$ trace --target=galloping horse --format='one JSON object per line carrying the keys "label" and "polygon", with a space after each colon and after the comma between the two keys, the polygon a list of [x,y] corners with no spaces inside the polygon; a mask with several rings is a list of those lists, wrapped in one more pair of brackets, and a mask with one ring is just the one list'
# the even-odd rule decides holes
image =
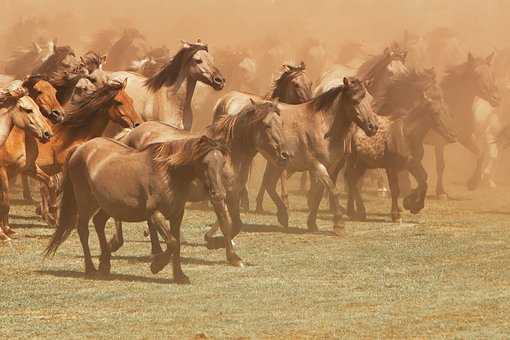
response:
{"label": "galloping horse", "polygon": [[[63,164],[69,152],[72,148],[93,138],[102,136],[109,122],[113,121],[127,128],[132,128],[142,123],[142,118],[134,109],[132,100],[125,91],[127,80],[123,82],[111,82],[89,95],[84,96],[81,102],[76,103],[68,109],[64,122],[54,127],[54,136],[50,143],[39,145],[39,154],[36,162],[47,175],[54,175],[60,172]],[[56,211],[55,203],[56,187],[57,183],[51,181],[49,193],[43,194],[42,216],[49,216],[48,211],[52,214]]]}
{"label": "galloping horse", "polygon": [[[498,153],[497,144],[489,142],[494,140],[501,126],[498,118],[491,108],[499,104],[499,98],[498,89],[491,68],[491,63],[493,59],[493,53],[486,58],[476,58],[469,52],[467,61],[448,70],[446,75],[441,82],[441,86],[447,106],[457,126],[457,141],[474,154],[477,158],[475,171],[468,181],[468,188],[472,190],[476,188],[481,181],[483,171],[489,176],[490,168]],[[425,143],[435,147],[437,178],[436,193],[439,197],[446,198],[447,194],[444,188],[443,179],[445,165],[444,158],[444,149],[449,141],[434,133],[430,133],[425,139]],[[481,134],[483,140],[489,150],[489,169],[483,169],[484,153],[478,146],[476,134]]]}
{"label": "galloping horse", "polygon": [[[249,170],[254,157],[259,152],[270,162],[284,166],[288,158],[285,141],[283,137],[283,126],[277,105],[269,101],[253,102],[237,115],[227,115],[222,117],[200,133],[225,144],[231,151],[231,156],[234,173],[232,189],[228,191],[227,202],[234,229],[233,237],[237,235],[242,225],[239,208],[239,196],[241,191],[245,186],[248,179]],[[135,148],[141,150],[154,143],[168,142],[191,137],[190,133],[160,122],[144,122],[120,140],[124,143]],[[202,188],[204,184],[196,183],[194,193],[188,200],[196,202],[207,199],[206,191]],[[118,249],[122,243],[122,234],[121,225],[117,223],[117,234],[112,240],[113,248]],[[211,237],[217,229],[213,228],[206,234],[206,240],[209,248],[214,248],[213,241],[217,244]],[[153,253],[158,253],[160,249],[155,236],[151,234],[153,243]]]}
{"label": "galloping horse", "polygon": [[185,130],[191,130],[193,119],[191,103],[197,82],[202,82],[217,90],[222,90],[225,80],[214,64],[212,57],[208,52],[207,45],[200,43],[184,43],[183,47],[176,54],[161,70],[149,78],[129,72],[112,72],[112,78],[125,78],[129,80],[126,91],[133,98],[136,109],[146,121],[154,120],[163,122]]}
{"label": "galloping horse", "polygon": [[9,226],[8,216],[10,207],[8,194],[9,192],[9,178],[11,174],[11,170],[15,168],[42,180],[41,175],[35,161],[37,155],[34,151],[37,145],[35,138],[44,143],[48,142],[52,135],[51,129],[33,99],[26,95],[25,89],[21,88],[13,92],[9,92],[0,94],[0,106],[2,110],[0,121],[0,234],[0,240],[6,240],[15,233]]}
{"label": "galloping horse", "polygon": [[[306,103],[298,105],[279,104],[280,111],[284,124],[284,134],[291,157],[286,168],[268,162],[264,175],[263,185],[277,206],[278,211],[277,215],[279,223],[286,227],[288,226],[288,208],[276,192],[275,186],[282,173],[286,169],[290,175],[295,172],[312,171],[328,189],[334,198],[334,228],[342,228],[341,219],[343,215],[339,211],[338,192],[330,177],[328,169],[343,159],[344,151],[344,143],[343,138],[354,122],[363,128],[369,136],[377,132],[377,127],[373,121],[373,114],[370,104],[370,96],[366,91],[361,81],[353,78],[345,78],[341,86],[334,88]],[[311,208],[307,226],[311,229],[316,229],[316,215],[318,206]],[[215,118],[232,112],[227,105],[220,105],[215,112]],[[327,140],[323,137],[329,133],[336,137]],[[259,198],[257,205],[259,211],[262,203]]]}
{"label": "galloping horse", "polygon": [[[232,229],[225,203],[226,191],[223,181],[223,172],[229,161],[227,148],[207,137],[201,137],[154,144],[141,151],[130,148],[114,140],[103,138],[96,138],[78,147],[66,163],[61,214],[57,228],[46,251],[46,255],[53,254],[74,228],[77,220],[77,228],[83,249],[86,274],[92,274],[96,272],[91,256],[88,243],[89,231],[89,221],[92,217],[101,247],[99,270],[102,274],[109,274],[111,266],[110,262],[111,252],[105,236],[105,224],[109,217],[132,222],[147,221],[151,230],[161,229],[164,233],[167,245],[166,252],[154,256],[151,265],[151,271],[155,274],[164,268],[173,258],[173,271],[175,282],[182,284],[190,282],[188,277],[182,272],[180,254],[180,229],[187,197],[194,179],[199,179],[206,187],[225,237],[227,259],[231,265],[242,266],[242,261],[235,253],[231,243]],[[122,175],[122,185],[117,185],[113,182]]]}
{"label": "galloping horse", "polygon": [[[428,132],[432,129],[449,141],[454,140],[449,124],[451,120],[444,103],[441,91],[435,80],[435,74],[433,70],[427,70],[420,73],[413,71],[397,78],[386,89],[378,106],[378,113],[397,115],[397,119],[377,115],[379,129],[373,137],[368,137],[357,127],[352,138],[352,152],[348,154],[345,174],[348,191],[348,202],[347,209],[349,216],[361,219],[366,219],[366,211],[359,190],[359,181],[367,169],[385,168],[389,182],[392,200],[391,217],[394,222],[401,219],[398,203],[399,193],[398,173],[403,169],[407,169],[414,175],[419,187],[404,199],[404,207],[414,213],[418,213],[424,206],[424,202],[427,190],[427,174],[421,163],[423,156],[423,140]],[[353,207],[356,200],[357,212]]]}

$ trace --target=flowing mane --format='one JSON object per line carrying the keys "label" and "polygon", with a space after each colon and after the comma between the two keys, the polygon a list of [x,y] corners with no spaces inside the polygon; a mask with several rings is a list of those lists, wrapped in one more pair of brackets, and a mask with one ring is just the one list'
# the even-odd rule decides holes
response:
{"label": "flowing mane", "polygon": [[282,96],[283,86],[285,82],[301,74],[305,71],[306,67],[303,62],[300,64],[295,66],[291,65],[284,65],[282,72],[281,72],[273,82],[270,89],[269,93],[265,97],[265,99],[281,98]]}
{"label": "flowing mane", "polygon": [[73,103],[70,109],[68,109],[68,114],[62,124],[69,126],[81,126],[87,124],[90,119],[99,111],[105,108],[105,105],[111,101],[124,87],[123,83],[119,82],[111,82],[95,91],[84,96],[83,99],[76,103]]}
{"label": "flowing mane", "polygon": [[191,165],[193,163],[200,160],[211,151],[216,150],[220,151],[224,155],[230,151],[225,144],[217,140],[214,140],[205,136],[200,137],[184,139],[170,142],[153,144],[148,147],[151,151],[155,167],[158,168],[169,169],[170,171]]}
{"label": "flowing mane", "polygon": [[[217,121],[211,125],[207,127],[207,136],[216,136],[221,135],[221,139],[228,145],[231,145],[235,139],[246,137],[250,135],[248,132],[252,126],[264,120],[270,112],[274,112],[278,113],[280,112],[277,106],[272,102],[266,101],[261,103],[251,104],[247,106],[239,113],[235,115],[226,115],[222,117]],[[242,127],[242,131],[237,128]]]}
{"label": "flowing mane", "polygon": [[145,86],[152,92],[158,91],[160,89],[164,86],[173,86],[176,82],[182,68],[197,51],[201,50],[208,51],[207,45],[201,44],[191,44],[181,48],[174,57],[173,57],[155,74],[145,81]]}
{"label": "flowing mane", "polygon": [[336,98],[342,93],[344,89],[344,85],[340,85],[335,87],[334,87],[312,99],[309,103],[310,106],[314,112],[322,111],[326,111],[330,109]]}

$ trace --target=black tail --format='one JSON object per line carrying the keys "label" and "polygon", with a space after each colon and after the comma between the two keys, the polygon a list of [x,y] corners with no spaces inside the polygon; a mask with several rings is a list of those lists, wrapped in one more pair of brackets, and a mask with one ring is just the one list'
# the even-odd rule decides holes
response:
{"label": "black tail", "polygon": [[56,229],[49,244],[44,252],[44,256],[47,257],[55,254],[58,248],[67,238],[75,227],[77,215],[77,206],[73,186],[68,171],[69,160],[74,150],[69,153],[64,167],[62,185],[62,197],[59,208],[60,212]]}

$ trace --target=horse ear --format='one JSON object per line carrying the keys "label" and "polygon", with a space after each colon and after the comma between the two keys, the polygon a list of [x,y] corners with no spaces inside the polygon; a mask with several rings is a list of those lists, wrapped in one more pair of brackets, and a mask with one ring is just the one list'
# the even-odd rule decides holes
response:
{"label": "horse ear", "polygon": [[349,87],[350,83],[350,80],[346,77],[344,77],[343,80],[343,84],[345,87]]}
{"label": "horse ear", "polygon": [[472,53],[470,51],[468,54],[468,63],[473,63],[475,59]]}
{"label": "horse ear", "polygon": [[122,84],[122,88],[125,89],[127,85],[128,79],[127,77],[126,77],[123,82]]}
{"label": "horse ear", "polygon": [[183,40],[181,40],[181,42],[183,46],[183,48],[190,48],[190,44],[187,42]]}
{"label": "horse ear", "polygon": [[252,105],[256,105],[255,101],[251,98],[249,98],[250,102]]}
{"label": "horse ear", "polygon": [[495,52],[492,52],[488,57],[487,55],[486,62],[489,66],[490,65],[492,64],[495,54]]}
{"label": "horse ear", "polygon": [[305,65],[304,61],[301,61],[299,65],[299,67],[303,70],[307,69],[306,68],[306,65]]}
{"label": "horse ear", "polygon": [[107,59],[107,55],[105,54],[104,56],[103,54],[100,58],[100,64],[105,64]]}

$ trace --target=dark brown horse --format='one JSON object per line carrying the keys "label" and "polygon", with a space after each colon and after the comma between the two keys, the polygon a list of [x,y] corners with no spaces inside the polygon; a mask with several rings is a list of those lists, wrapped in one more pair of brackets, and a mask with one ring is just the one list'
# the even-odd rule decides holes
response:
{"label": "dark brown horse", "polygon": [[[493,106],[497,106],[500,100],[497,85],[491,69],[493,54],[485,58],[477,58],[469,54],[466,62],[447,70],[447,74],[441,82],[441,86],[447,106],[454,119],[457,130],[457,141],[477,157],[475,170],[467,184],[469,189],[475,189],[481,181],[483,168],[484,154],[478,145],[475,135],[476,130],[485,124],[484,113],[477,114],[473,109],[473,102],[477,96]],[[437,176],[436,193],[439,197],[447,197],[443,181],[443,176],[445,167],[444,156],[444,150],[449,141],[436,134],[429,134],[424,142],[435,146]]]}
{"label": "dark brown horse", "polygon": [[[198,178],[205,185],[224,234],[228,262],[236,267],[242,265],[242,261],[235,253],[231,244],[232,230],[225,203],[226,191],[223,181],[224,168],[229,166],[227,147],[204,136],[199,138],[183,139],[171,142],[154,144],[141,151],[135,150],[108,138],[96,138],[78,147],[66,163],[61,211],[57,228],[46,251],[46,255],[53,254],[74,228],[77,220],[77,227],[84,254],[86,274],[93,274],[96,270],[93,264],[88,243],[89,231],[89,220],[94,216],[93,220],[101,248],[99,271],[103,274],[109,274],[111,252],[105,237],[105,224],[109,217],[130,222],[147,221],[151,230],[161,229],[165,235],[167,246],[166,252],[154,256],[150,269],[154,274],[163,269],[173,256],[173,268],[174,278],[177,283],[189,283],[188,277],[182,272],[180,253],[180,229],[187,197],[193,180]],[[122,186],[114,182],[122,176]]]}
{"label": "dark brown horse", "polygon": [[[348,200],[347,209],[349,216],[361,219],[366,219],[366,210],[359,189],[359,181],[367,169],[382,168],[386,170],[391,192],[392,201],[391,216],[393,221],[399,221],[401,217],[398,203],[399,193],[398,172],[404,170],[409,170],[416,179],[418,186],[404,201],[404,207],[413,213],[417,213],[423,208],[427,190],[427,174],[421,163],[423,156],[423,141],[426,135],[430,130],[434,130],[449,141],[455,140],[450,125],[451,119],[444,103],[441,91],[435,79],[435,74],[433,70],[428,70],[420,73],[412,72],[398,78],[387,87],[378,106],[378,113],[400,116],[391,118],[377,116],[379,129],[373,137],[368,138],[361,129],[356,128],[352,140],[352,151],[348,154],[345,175],[348,188]],[[357,211],[353,208],[356,201]]]}
{"label": "dark brown horse", "polygon": [[[229,115],[224,116],[216,121],[204,131],[200,133],[213,139],[222,141],[230,148],[234,173],[232,189],[228,193],[227,202],[233,225],[234,237],[241,230],[242,222],[240,218],[239,201],[240,192],[245,186],[248,179],[249,171],[253,159],[259,151],[269,162],[283,167],[289,158],[283,133],[283,125],[278,108],[273,102],[265,101],[252,103],[236,116]],[[127,145],[141,150],[154,143],[169,142],[192,136],[189,132],[184,131],[160,122],[151,121],[144,123],[127,134],[121,141]],[[198,182],[193,197],[188,197],[190,201],[198,202],[207,199],[204,190],[198,190],[201,186]],[[217,229],[213,229],[206,234],[209,247],[213,247],[211,237]],[[157,238],[153,236],[153,252],[158,252],[159,246]],[[113,237],[116,249],[122,241],[121,237]],[[122,235],[119,227],[116,235]]]}

